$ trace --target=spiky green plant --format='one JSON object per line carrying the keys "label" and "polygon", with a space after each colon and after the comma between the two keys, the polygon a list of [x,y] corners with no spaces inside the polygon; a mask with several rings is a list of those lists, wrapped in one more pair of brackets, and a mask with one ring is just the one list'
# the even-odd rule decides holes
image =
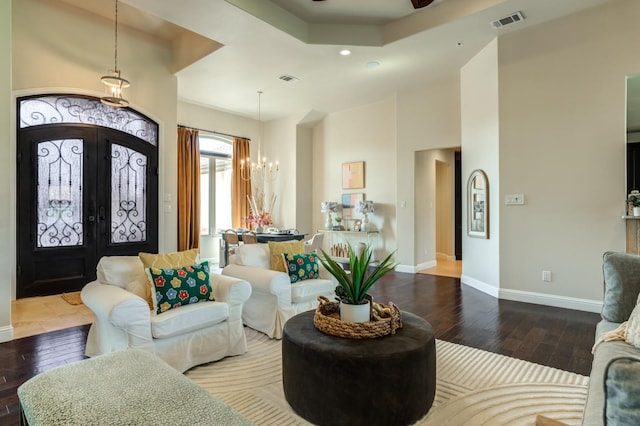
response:
{"label": "spiky green plant", "polygon": [[373,259],[373,249],[369,246],[365,247],[361,255],[357,256],[348,242],[347,242],[349,258],[349,271],[345,271],[345,269],[328,254],[322,249],[323,258],[319,258],[322,264],[337,280],[339,284],[336,288],[336,293],[343,302],[350,304],[363,304],[369,289],[383,276],[394,269],[398,265],[390,260],[396,251],[390,254],[369,272],[369,267]]}

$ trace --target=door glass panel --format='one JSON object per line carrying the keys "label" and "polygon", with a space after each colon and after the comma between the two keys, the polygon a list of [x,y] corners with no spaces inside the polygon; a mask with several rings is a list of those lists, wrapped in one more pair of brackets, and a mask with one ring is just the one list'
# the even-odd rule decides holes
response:
{"label": "door glass panel", "polygon": [[79,139],[65,139],[40,142],[37,146],[37,248],[52,247],[81,246],[83,242],[82,193],[83,171],[83,141]]}
{"label": "door glass panel", "polygon": [[157,147],[158,131],[158,125],[144,116],[129,108],[118,108],[103,104],[97,99],[68,95],[56,96],[50,95],[35,97],[21,98],[19,104],[20,129],[38,125],[51,124],[76,123],[102,126],[128,133]]}
{"label": "door glass panel", "polygon": [[147,156],[139,152],[117,144],[112,144],[111,149],[111,243],[143,242],[147,240],[146,205],[146,198]]}

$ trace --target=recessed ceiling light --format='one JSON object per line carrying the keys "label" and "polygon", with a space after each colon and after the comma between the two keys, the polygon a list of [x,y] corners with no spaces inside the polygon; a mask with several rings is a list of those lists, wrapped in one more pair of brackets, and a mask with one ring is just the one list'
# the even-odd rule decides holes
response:
{"label": "recessed ceiling light", "polygon": [[380,63],[376,61],[371,61],[366,63],[366,68],[369,69],[374,69],[379,67],[380,65]]}
{"label": "recessed ceiling light", "polygon": [[351,53],[352,52],[348,49],[342,49],[339,53],[341,54],[339,55],[345,56],[349,56]]}

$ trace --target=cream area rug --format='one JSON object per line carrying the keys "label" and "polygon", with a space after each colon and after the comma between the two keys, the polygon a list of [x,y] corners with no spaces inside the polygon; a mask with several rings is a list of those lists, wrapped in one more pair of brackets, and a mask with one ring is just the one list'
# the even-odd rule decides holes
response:
{"label": "cream area rug", "polygon": [[[572,425],[580,425],[586,397],[588,378],[580,375],[464,346],[438,340],[436,344],[437,385],[435,398],[431,411],[416,424],[433,426],[452,425],[530,426],[535,424],[535,419],[538,414]],[[197,367],[188,371],[186,375],[195,382],[259,425],[310,425],[291,409],[284,397],[281,374],[281,342],[245,327],[249,349],[246,354]]]}

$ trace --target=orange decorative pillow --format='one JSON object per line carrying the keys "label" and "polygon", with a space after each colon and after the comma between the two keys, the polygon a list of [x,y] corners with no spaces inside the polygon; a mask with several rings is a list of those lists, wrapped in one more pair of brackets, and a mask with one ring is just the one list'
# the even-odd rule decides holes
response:
{"label": "orange decorative pillow", "polygon": [[[184,251],[161,254],[144,253],[144,252],[139,253],[139,257],[145,269],[148,268],[165,269],[178,268],[186,266],[190,266],[198,263],[197,260],[199,252],[199,249],[193,249]],[[146,293],[146,300],[151,310],[154,307],[151,288],[152,284],[149,280],[147,280]]]}
{"label": "orange decorative pillow", "polygon": [[282,254],[287,253],[292,255],[305,253],[304,245],[303,241],[292,240],[292,241],[277,242],[271,241],[268,242],[270,254],[270,265],[272,270],[286,272],[285,266],[283,261]]}

